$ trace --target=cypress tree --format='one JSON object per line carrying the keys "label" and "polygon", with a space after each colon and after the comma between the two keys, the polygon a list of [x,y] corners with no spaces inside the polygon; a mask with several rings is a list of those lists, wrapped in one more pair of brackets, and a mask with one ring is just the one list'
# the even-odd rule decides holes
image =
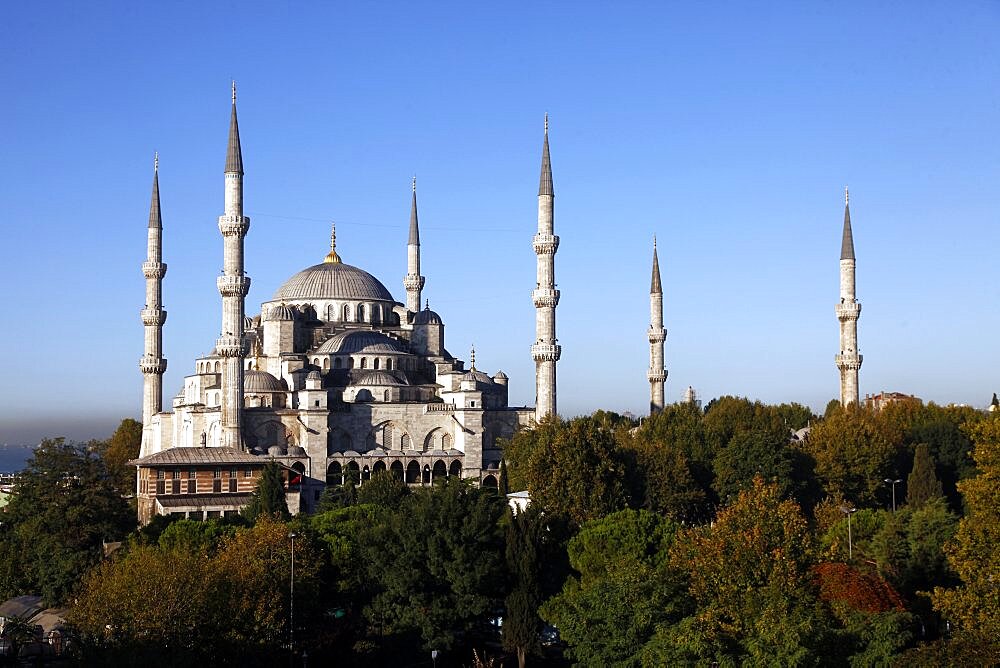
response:
{"label": "cypress tree", "polygon": [[261,516],[267,516],[284,521],[288,521],[290,516],[285,495],[284,486],[280,468],[276,462],[271,461],[266,464],[250,502],[244,510],[244,515],[251,523],[255,523]]}
{"label": "cypress tree", "polygon": [[500,467],[498,489],[501,498],[506,498],[507,495],[511,493],[510,488],[506,463],[503,458],[500,463]]}
{"label": "cypress tree", "polygon": [[505,612],[502,630],[503,648],[516,653],[519,668],[525,668],[528,653],[539,653],[541,648],[539,636],[543,624],[538,612],[543,599],[541,570],[544,560],[545,527],[538,505],[529,505],[525,510],[510,517],[506,534],[506,557],[508,573],[511,580],[511,590],[505,600]]}
{"label": "cypress tree", "polygon": [[907,480],[907,504],[915,509],[923,507],[928,501],[943,496],[942,486],[936,475],[936,468],[934,459],[930,452],[928,443],[921,443],[916,446],[912,470]]}

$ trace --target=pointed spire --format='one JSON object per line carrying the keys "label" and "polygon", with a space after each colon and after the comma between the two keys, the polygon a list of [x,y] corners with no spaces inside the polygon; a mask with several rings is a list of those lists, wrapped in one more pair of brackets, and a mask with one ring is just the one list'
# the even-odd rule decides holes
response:
{"label": "pointed spire", "polygon": [[162,228],[159,191],[158,186],[158,153],[154,153],[154,174],[148,228]]}
{"label": "pointed spire", "polygon": [[659,265],[658,264],[657,247],[656,238],[654,234],[653,264],[652,262],[651,294],[662,294],[662,289]]}
{"label": "pointed spire", "polygon": [[429,307],[429,300],[428,298],[425,302],[425,310],[430,310]]}
{"label": "pointed spire", "polygon": [[342,262],[340,257],[336,251],[336,241],[335,222],[332,222],[330,249],[330,251],[324,259],[324,263],[329,263],[338,264]]}
{"label": "pointed spire", "polygon": [[475,350],[474,343],[471,348],[470,357],[470,366],[472,371],[476,371],[475,362]]}
{"label": "pointed spire", "polygon": [[236,85],[234,80],[232,83],[232,107],[227,152],[225,171],[227,173],[238,173],[242,175],[244,173],[237,117],[236,102]]}
{"label": "pointed spire", "polygon": [[414,175],[412,182],[412,199],[410,220],[408,245],[420,245],[419,236],[416,190],[416,178]]}
{"label": "pointed spire", "polygon": [[849,259],[855,261],[855,256],[849,206],[849,191],[845,186],[845,208],[841,260]]}
{"label": "pointed spire", "polygon": [[538,195],[554,195],[549,148],[548,135],[548,115],[546,112],[544,123],[544,136],[542,162],[539,189]]}

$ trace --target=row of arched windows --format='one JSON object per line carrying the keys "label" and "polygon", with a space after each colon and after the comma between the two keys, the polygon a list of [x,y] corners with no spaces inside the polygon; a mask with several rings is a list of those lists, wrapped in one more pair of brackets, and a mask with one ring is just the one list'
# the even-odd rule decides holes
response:
{"label": "row of arched windows", "polygon": [[357,485],[362,484],[378,473],[387,471],[394,477],[411,485],[422,484],[429,484],[436,480],[451,476],[460,476],[462,469],[462,462],[454,459],[449,466],[442,460],[437,460],[432,468],[430,464],[426,464],[422,467],[416,460],[411,460],[404,469],[403,463],[397,460],[388,465],[383,460],[378,460],[373,465],[361,467],[357,461],[351,461],[343,465],[339,462],[330,463],[327,470],[326,481],[327,485],[340,485],[350,481]]}
{"label": "row of arched windows", "polygon": [[204,362],[197,363],[197,370],[199,374],[221,373],[221,365],[219,361],[211,362],[213,361],[208,361]]}

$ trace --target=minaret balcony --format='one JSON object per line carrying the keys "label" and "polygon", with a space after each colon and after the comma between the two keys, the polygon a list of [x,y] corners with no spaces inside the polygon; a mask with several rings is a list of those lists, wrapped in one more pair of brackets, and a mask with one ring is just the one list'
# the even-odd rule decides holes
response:
{"label": "minaret balcony", "polygon": [[224,215],[219,217],[218,224],[221,233],[223,237],[238,236],[243,237],[247,234],[250,224],[250,217],[233,215]]}
{"label": "minaret balcony", "polygon": [[407,291],[418,290],[422,290],[425,284],[425,277],[414,274],[408,274],[404,277],[403,282],[404,287]]}
{"label": "minaret balcony", "polygon": [[654,344],[662,343],[665,341],[667,334],[667,330],[662,327],[653,327],[651,326],[648,331],[649,343]]}
{"label": "minaret balcony", "polygon": [[225,275],[217,277],[217,286],[220,293],[223,297],[245,297],[250,287],[251,279],[245,275],[240,275],[232,276]]}
{"label": "minaret balcony", "polygon": [[555,289],[541,288],[536,288],[532,293],[532,298],[535,308],[549,307],[553,308],[557,306],[560,298],[560,291]]}
{"label": "minaret balcony", "polygon": [[152,309],[146,308],[141,310],[141,319],[144,326],[161,326],[166,322],[167,315],[166,311],[162,309]]}
{"label": "minaret balcony", "polygon": [[842,370],[850,370],[857,371],[862,367],[863,355],[856,353],[842,353],[835,356],[836,366]]}
{"label": "minaret balcony", "polygon": [[652,383],[657,382],[665,382],[668,375],[668,372],[664,369],[659,370],[649,370],[647,373],[647,377],[648,381]]}
{"label": "minaret balcony", "polygon": [[161,279],[165,276],[167,269],[167,264],[160,262],[145,261],[142,265],[142,271],[146,279]]}
{"label": "minaret balcony", "polygon": [[536,255],[555,254],[559,245],[559,237],[556,235],[536,234],[533,238],[533,247]]}
{"label": "minaret balcony", "polygon": [[246,340],[240,336],[225,335],[217,339],[216,344],[216,350],[220,356],[229,358],[236,357],[245,357],[247,350]]}
{"label": "minaret balcony", "polygon": [[537,362],[544,361],[558,361],[561,356],[561,346],[550,344],[537,344],[531,345],[531,352],[533,360]]}
{"label": "minaret balcony", "polygon": [[163,358],[158,358],[145,356],[140,359],[139,367],[142,374],[154,374],[161,375],[166,371],[167,365],[167,360]]}
{"label": "minaret balcony", "polygon": [[857,301],[841,303],[836,305],[836,312],[838,320],[843,321],[854,321],[858,320],[861,310],[861,304]]}

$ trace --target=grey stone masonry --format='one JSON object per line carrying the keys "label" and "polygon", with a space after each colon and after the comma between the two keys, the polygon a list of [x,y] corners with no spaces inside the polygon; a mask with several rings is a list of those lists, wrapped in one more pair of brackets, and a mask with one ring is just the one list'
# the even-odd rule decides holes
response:
{"label": "grey stone masonry", "polygon": [[647,378],[650,384],[650,414],[657,413],[663,410],[665,403],[664,387],[667,374],[664,364],[664,344],[667,332],[663,325],[663,303],[662,288],[655,236],[654,241],[650,298],[650,324],[648,332],[648,338],[650,345],[650,366],[647,374]]}
{"label": "grey stone masonry", "polygon": [[167,265],[162,262],[162,223],[158,182],[158,154],[154,159],[154,171],[147,237],[147,259],[142,265],[142,271],[146,281],[146,303],[140,314],[144,329],[144,352],[139,364],[144,383],[143,400],[143,425],[150,425],[151,417],[162,410],[162,377],[168,363],[162,353],[162,327],[166,320],[166,312],[162,307],[162,280],[166,273]]}
{"label": "grey stone masonry", "polygon": [[855,283],[855,268],[856,262],[849,206],[849,193],[845,187],[845,208],[840,266],[840,300],[835,308],[840,330],[840,351],[835,357],[835,362],[840,374],[840,401],[842,406],[859,402],[859,387],[858,378],[863,359],[859,351],[857,333],[857,323],[861,310],[861,304],[856,300]]}
{"label": "grey stone masonry", "polygon": [[545,121],[542,162],[538,198],[538,230],[533,239],[533,246],[537,259],[537,272],[536,287],[532,294],[532,300],[536,310],[536,341],[531,348],[532,357],[536,365],[536,404],[535,415],[536,421],[541,421],[545,416],[557,413],[556,365],[562,353],[556,337],[556,309],[559,299],[559,292],[556,288],[554,273],[554,257],[559,247],[559,237],[554,234],[554,195],[548,137],[548,117],[546,113]]}

